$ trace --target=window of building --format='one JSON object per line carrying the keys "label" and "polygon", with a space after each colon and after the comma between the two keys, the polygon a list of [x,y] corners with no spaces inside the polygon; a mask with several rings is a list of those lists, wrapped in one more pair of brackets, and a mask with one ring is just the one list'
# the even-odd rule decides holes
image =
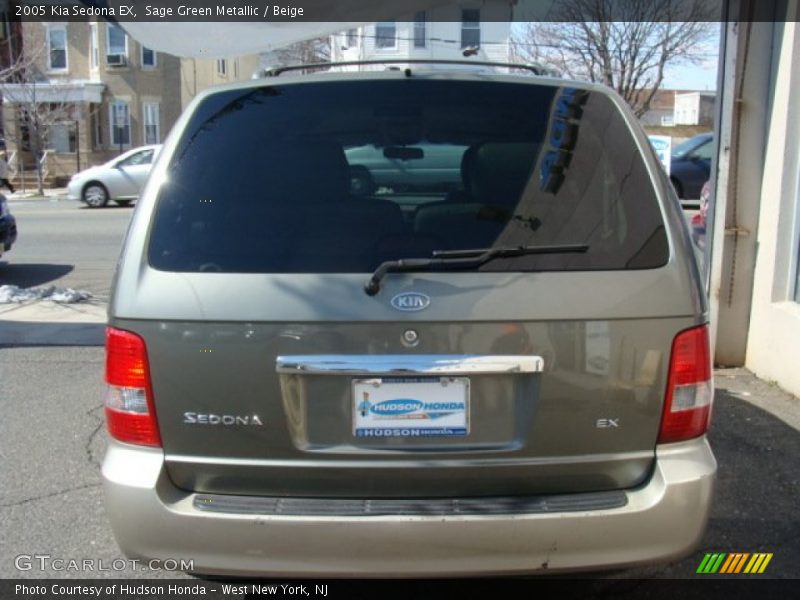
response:
{"label": "window of building", "polygon": [[93,132],[93,136],[94,148],[97,149],[102,148],[101,118],[96,106],[97,105],[93,105],[93,109],[90,114],[90,116]]}
{"label": "window of building", "polygon": [[153,50],[144,46],[141,46],[141,64],[143,68],[155,68],[157,65],[157,53]]}
{"label": "window of building", "polygon": [[221,76],[227,76],[227,59],[218,59],[216,62],[217,74]]}
{"label": "window of building", "polygon": [[426,11],[419,11],[415,13],[414,24],[414,48],[426,48]]}
{"label": "window of building", "polygon": [[107,23],[107,63],[110,65],[120,66],[127,64],[128,48],[128,41],[127,36],[122,28],[115,24]]}
{"label": "window of building", "polygon": [[381,49],[385,49],[396,48],[397,43],[396,32],[396,21],[378,22],[375,27],[375,47]]}
{"label": "window of building", "polygon": [[239,60],[238,58],[233,60],[233,75],[234,79],[238,80],[240,71],[239,68]]}
{"label": "window of building", "polygon": [[131,126],[129,105],[126,101],[120,100],[115,100],[110,105],[110,122],[111,140],[112,146],[129,146],[131,142]]}
{"label": "window of building", "polygon": [[57,153],[75,153],[77,146],[77,134],[75,122],[58,122],[51,125],[48,134],[48,141],[47,148]]}
{"label": "window of building", "polygon": [[462,15],[461,38],[461,48],[475,47],[476,48],[480,47],[481,40],[480,31],[480,9],[462,9]]}
{"label": "window of building", "polygon": [[90,23],[90,68],[94,70],[99,68],[99,54],[98,31],[98,26],[96,22]]}
{"label": "window of building", "polygon": [[160,143],[160,107],[158,103],[152,102],[144,102],[143,108],[144,144],[156,144]]}
{"label": "window of building", "polygon": [[347,49],[356,47],[358,42],[358,31],[356,28],[352,28],[345,31],[344,42],[344,48]]}
{"label": "window of building", "polygon": [[48,62],[48,68],[52,71],[64,71],[68,69],[67,56],[67,34],[65,25],[50,25],[47,30]]}

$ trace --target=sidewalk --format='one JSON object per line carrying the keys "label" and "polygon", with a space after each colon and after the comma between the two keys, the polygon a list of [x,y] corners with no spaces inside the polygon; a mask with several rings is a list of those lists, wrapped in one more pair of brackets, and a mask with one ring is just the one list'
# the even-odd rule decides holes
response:
{"label": "sidewalk", "polygon": [[102,346],[104,342],[104,335],[106,319],[106,303],[85,302],[70,304],[62,304],[47,300],[36,300],[22,303],[0,304],[0,320],[2,324],[0,331],[0,349],[4,346]]}
{"label": "sidewalk", "polygon": [[56,202],[67,198],[67,188],[46,188],[43,195],[38,194],[35,188],[22,191],[18,185],[14,194],[6,193],[4,194],[7,200],[11,201],[28,200],[48,200],[52,202]]}

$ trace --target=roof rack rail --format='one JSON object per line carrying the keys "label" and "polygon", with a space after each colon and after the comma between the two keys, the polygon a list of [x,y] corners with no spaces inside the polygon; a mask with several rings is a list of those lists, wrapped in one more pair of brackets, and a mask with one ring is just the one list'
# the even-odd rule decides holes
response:
{"label": "roof rack rail", "polygon": [[485,66],[524,70],[540,76],[560,77],[560,73],[554,70],[539,64],[525,64],[484,61],[455,60],[443,59],[409,59],[402,59],[360,60],[290,65],[264,68],[260,73],[262,77],[276,77],[286,72],[309,69],[328,69],[334,67],[370,65],[405,65],[428,64],[437,64],[467,66]]}

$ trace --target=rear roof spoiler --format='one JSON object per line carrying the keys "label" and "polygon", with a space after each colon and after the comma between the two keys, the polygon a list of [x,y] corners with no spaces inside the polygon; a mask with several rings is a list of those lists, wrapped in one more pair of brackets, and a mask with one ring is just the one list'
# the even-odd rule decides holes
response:
{"label": "rear roof spoiler", "polygon": [[290,71],[300,71],[309,70],[313,71],[328,70],[335,67],[373,65],[446,65],[495,67],[520,70],[524,70],[538,76],[557,77],[562,76],[559,72],[539,64],[509,63],[486,61],[455,60],[439,59],[409,59],[395,59],[361,60],[317,63],[288,65],[269,67],[259,70],[254,78],[267,77],[276,77]]}

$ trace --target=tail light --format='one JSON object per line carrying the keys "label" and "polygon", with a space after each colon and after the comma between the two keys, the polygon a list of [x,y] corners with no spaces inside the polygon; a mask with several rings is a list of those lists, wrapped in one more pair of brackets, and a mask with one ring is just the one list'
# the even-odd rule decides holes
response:
{"label": "tail light", "polygon": [[680,332],[673,342],[664,409],[658,443],[670,443],[699,437],[707,431],[710,418],[713,390],[711,360],[709,342],[708,326],[705,325]]}
{"label": "tail light", "polygon": [[133,444],[160,447],[161,442],[155,415],[147,355],[144,340],[136,334],[108,327],[106,331],[106,372],[105,376],[108,386],[105,399],[105,412],[107,427],[110,435],[120,441]]}

